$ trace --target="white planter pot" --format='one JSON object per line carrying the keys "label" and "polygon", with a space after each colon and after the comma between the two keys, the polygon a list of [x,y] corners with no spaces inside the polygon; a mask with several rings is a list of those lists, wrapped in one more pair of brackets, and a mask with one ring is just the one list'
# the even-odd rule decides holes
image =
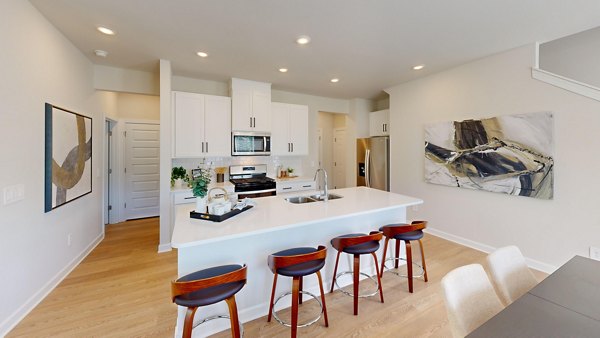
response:
{"label": "white planter pot", "polygon": [[199,213],[206,213],[207,211],[207,196],[203,197],[196,197],[196,206],[195,211]]}
{"label": "white planter pot", "polygon": [[183,179],[176,179],[174,182],[174,188],[180,189],[181,187],[182,189],[183,183]]}

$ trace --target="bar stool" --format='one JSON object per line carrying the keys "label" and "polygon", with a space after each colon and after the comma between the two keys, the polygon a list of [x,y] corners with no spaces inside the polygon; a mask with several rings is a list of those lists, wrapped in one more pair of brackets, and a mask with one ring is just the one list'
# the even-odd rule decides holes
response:
{"label": "bar stool", "polygon": [[[375,253],[379,248],[379,242],[382,238],[382,233],[378,231],[372,231],[369,235],[358,233],[339,236],[331,240],[331,244],[338,252],[335,265],[332,284],[330,292],[333,292],[334,288],[337,284],[337,278],[345,274],[353,274],[353,295],[341,289],[342,293],[354,297],[354,315],[358,315],[358,298],[369,297],[375,295],[379,290],[381,302],[384,302],[377,257]],[[363,275],[374,281],[373,277],[361,272],[360,271],[360,254],[371,254],[375,262],[375,267],[377,275],[377,289],[373,294],[359,295],[359,275]],[[354,255],[354,262],[353,271],[342,272],[336,275],[340,255],[342,252]]]}
{"label": "bar stool", "polygon": [[221,315],[210,317],[205,319],[195,326],[205,323],[210,320],[220,318],[230,318],[232,337],[240,338],[240,325],[238,319],[237,308],[235,300],[235,294],[241,290],[246,283],[247,269],[246,265],[242,266],[238,265],[224,265],[201,270],[184,276],[171,283],[172,301],[178,305],[187,307],[182,338],[190,338],[194,327],[193,325],[194,315],[198,307],[210,305],[225,300],[229,309],[229,316]]}
{"label": "bar stool", "polygon": [[422,230],[426,228],[427,221],[414,221],[410,224],[405,224],[401,223],[397,224],[389,224],[384,226],[379,229],[385,237],[384,249],[381,269],[380,272],[382,278],[386,261],[387,248],[389,240],[392,239],[396,240],[395,257],[391,257],[387,260],[394,260],[394,265],[397,270],[399,263],[398,265],[400,259],[405,260],[399,257],[401,241],[404,241],[406,249],[407,272],[408,272],[407,276],[399,275],[402,277],[408,277],[409,293],[413,293],[413,267],[411,241],[417,240],[419,243],[421,254],[421,265],[414,264],[422,268],[422,275],[426,283],[428,280],[422,240],[423,234]]}
{"label": "bar stool", "polygon": [[[270,322],[272,315],[280,324],[291,327],[291,337],[294,338],[297,334],[297,328],[311,325],[316,322],[324,315],[325,326],[328,327],[328,320],[325,299],[320,271],[325,264],[326,254],[327,250],[325,246],[320,246],[316,249],[311,247],[303,247],[288,249],[271,254],[268,258],[268,265],[274,276],[270,302],[269,312],[267,321]],[[303,324],[298,324],[298,308],[302,301],[300,294],[306,294],[317,300],[321,307],[321,313],[315,318]],[[280,319],[273,310],[276,303],[282,298],[291,294],[292,296],[292,306],[291,323],[287,323]],[[302,290],[303,281],[303,277],[314,273],[317,274],[321,296],[321,301],[312,293]],[[282,294],[274,301],[278,275],[292,277],[292,291]]]}

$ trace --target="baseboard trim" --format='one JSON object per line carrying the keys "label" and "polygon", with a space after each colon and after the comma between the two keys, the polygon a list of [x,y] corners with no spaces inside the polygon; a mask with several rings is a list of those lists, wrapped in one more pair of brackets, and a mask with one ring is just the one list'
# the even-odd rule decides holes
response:
{"label": "baseboard trim", "polygon": [[4,337],[43,300],[47,297],[49,293],[53,291],[71,272],[76,267],[85,259],[88,255],[104,238],[104,231],[99,236],[94,239],[80,254],[75,257],[39,290],[6,319],[0,324],[0,337]]}
{"label": "baseboard trim", "polygon": [[158,253],[162,253],[171,251],[172,249],[171,244],[169,243],[165,244],[159,244],[158,249]]}
{"label": "baseboard trim", "polygon": [[[456,243],[485,253],[490,253],[496,250],[497,248],[478,242],[467,239],[463,237],[458,236],[436,229],[428,227],[426,230],[427,233]],[[526,262],[529,267],[533,269],[538,270],[550,274],[559,268],[558,267],[542,262],[526,257],[525,258]]]}

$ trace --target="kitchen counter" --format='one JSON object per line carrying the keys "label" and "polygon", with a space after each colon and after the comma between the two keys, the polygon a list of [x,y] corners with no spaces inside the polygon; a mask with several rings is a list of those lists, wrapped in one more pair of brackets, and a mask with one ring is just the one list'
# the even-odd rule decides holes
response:
{"label": "kitchen counter", "polygon": [[[218,183],[214,182],[209,185],[209,189],[216,187],[220,187],[229,190],[233,191],[234,186],[231,182],[227,181],[223,182]],[[171,193],[176,193],[191,192],[191,187],[184,186],[186,187],[184,187],[179,188],[171,187]]]}
{"label": "kitchen counter", "polygon": [[[247,264],[247,284],[236,296],[240,320],[244,322],[258,318],[267,314],[272,280],[273,276],[267,265],[267,255],[281,250],[297,247],[327,245],[328,251],[325,266],[322,271],[325,289],[330,288],[335,257],[337,251],[331,247],[330,240],[337,236],[350,233],[368,233],[386,224],[406,221],[406,207],[424,203],[421,199],[364,187],[331,190],[330,192],[344,197],[339,199],[302,204],[293,204],[286,201],[285,197],[308,195],[316,191],[305,191],[255,199],[255,207],[220,223],[189,218],[189,212],[195,207],[189,204],[179,205],[175,208],[175,225],[171,245],[178,250],[178,272],[179,276],[210,267],[228,264]],[[228,321],[211,321],[202,326],[202,335],[208,335],[228,328]],[[202,308],[202,317],[227,313],[227,306],[222,302]],[[306,276],[304,280],[304,289],[315,294],[320,293],[314,276]],[[375,276],[373,261],[368,257],[361,260],[361,272]],[[176,336],[180,336],[186,309],[179,306],[176,330]],[[278,284],[277,294],[291,290],[291,282],[283,277]],[[339,271],[351,270],[351,259],[344,255],[340,261]],[[338,280],[341,287],[351,283],[351,278],[346,276]],[[285,307],[290,305],[288,300],[278,306]],[[381,257],[383,244],[376,256]]]}
{"label": "kitchen counter", "polygon": [[[291,193],[281,196],[266,197],[254,199],[257,205],[251,209],[222,222],[218,223],[189,218],[189,212],[194,209],[194,205],[177,205],[175,212],[175,226],[171,245],[175,248],[181,248],[268,232],[277,231],[282,231],[289,228],[305,226],[313,223],[333,220],[340,218],[420,204],[422,200],[416,198],[363,187],[332,190],[330,192],[344,197],[343,198],[322,202],[317,202],[302,204],[293,204],[285,200]],[[309,195],[315,191],[298,193],[298,196]]]}

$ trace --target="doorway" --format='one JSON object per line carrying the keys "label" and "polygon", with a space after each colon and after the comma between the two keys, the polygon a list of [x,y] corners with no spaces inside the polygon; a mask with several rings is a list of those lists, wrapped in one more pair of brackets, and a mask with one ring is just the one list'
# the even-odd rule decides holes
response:
{"label": "doorway", "polygon": [[334,188],[342,188],[346,187],[346,158],[347,154],[346,129],[346,114],[326,112],[318,112],[318,153],[319,167],[325,169],[328,174],[328,186]]}
{"label": "doorway", "polygon": [[159,124],[155,123],[126,123],[124,135],[124,189],[125,187],[124,195],[125,199],[124,208],[124,217],[126,220],[159,216],[159,198],[160,154]]}

